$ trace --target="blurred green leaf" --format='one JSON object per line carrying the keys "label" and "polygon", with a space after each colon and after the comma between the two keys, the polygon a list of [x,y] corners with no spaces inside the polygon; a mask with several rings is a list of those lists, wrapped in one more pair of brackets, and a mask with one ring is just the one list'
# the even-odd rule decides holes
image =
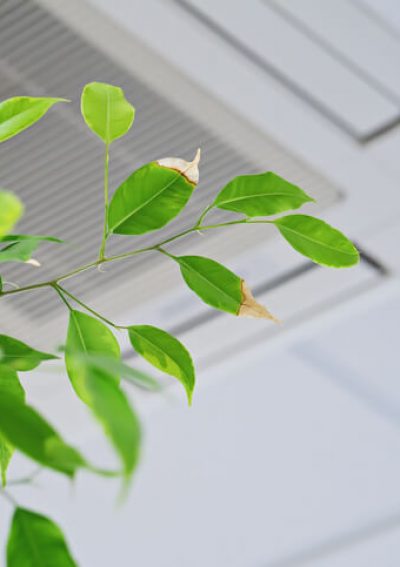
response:
{"label": "blurred green leaf", "polygon": [[57,359],[58,357],[48,353],[41,352],[14,338],[4,335],[0,335],[0,363],[5,364],[17,371],[27,371],[32,370],[38,366],[42,361]]}
{"label": "blurred green leaf", "polygon": [[[120,360],[120,348],[118,342],[110,329],[97,319],[83,312],[76,310],[71,310],[70,315],[65,356],[67,372],[73,386],[77,394],[86,404],[90,405],[91,396],[90,391],[86,391],[86,385],[85,374],[82,374],[82,355],[96,355],[105,356],[116,360]],[[120,377],[117,373],[112,375],[117,384],[120,380]]]}
{"label": "blurred green leaf", "polygon": [[[14,370],[0,363],[0,397],[4,394],[11,394],[24,403],[25,397],[25,393]],[[6,473],[14,451],[14,448],[0,432],[0,468],[1,482],[4,487],[6,484]]]}
{"label": "blurred green leaf", "polygon": [[7,567],[79,567],[72,557],[62,532],[58,525],[48,518],[42,515],[23,508],[17,507],[13,515],[10,533],[7,544]]}
{"label": "blurred green leaf", "polygon": [[6,141],[34,124],[55,104],[59,102],[69,102],[65,99],[61,98],[37,97],[29,97],[24,96],[20,97],[16,97],[5,100],[0,103],[0,142]]}
{"label": "blurred green leaf", "polygon": [[[110,439],[122,461],[125,476],[129,476],[136,466],[139,456],[141,434],[139,422],[124,393],[119,386],[121,367],[119,346],[112,332],[102,323],[96,319],[84,313],[71,310],[65,357],[68,374],[77,394],[88,406],[101,424],[105,432]],[[100,355],[104,360],[108,360],[108,364],[101,364],[95,359]]]}
{"label": "blurred green leaf", "polygon": [[267,172],[262,174],[238,176],[229,182],[221,191],[218,195],[214,203],[216,207],[244,214],[249,217],[266,216],[298,208],[307,202],[315,201],[297,186],[289,182],[272,172]]}
{"label": "blurred green leaf", "polygon": [[89,364],[100,369],[104,369],[108,373],[119,376],[122,378],[139,387],[151,391],[158,391],[162,388],[156,379],[144,372],[126,364],[121,360],[105,356],[97,355],[88,355],[85,357]]}
{"label": "blurred green leaf", "polygon": [[0,250],[0,262],[26,262],[31,259],[32,253],[37,249],[41,242],[46,241],[56,243],[62,243],[62,241],[54,237],[47,236],[15,235],[6,235],[0,239],[0,246],[3,242],[8,244],[1,249]]}
{"label": "blurred green leaf", "polygon": [[97,82],[93,82],[86,85],[82,91],[81,104],[81,112],[84,119],[89,128],[95,133],[107,144],[109,144],[116,139],[121,137],[127,133],[133,124],[135,113],[134,107],[127,101],[121,88],[104,83]]}
{"label": "blurred green leaf", "polygon": [[10,231],[22,215],[23,213],[23,207],[22,203],[13,193],[1,190],[0,191],[0,238],[2,237]]}
{"label": "blurred green leaf", "polygon": [[65,443],[59,435],[41,415],[15,395],[3,392],[0,398],[0,432],[10,444],[40,464],[72,477],[79,468],[87,466],[85,461],[75,449]]}
{"label": "blurred green leaf", "polygon": [[303,215],[289,215],[275,220],[274,223],[277,227],[282,235],[295,250],[319,264],[330,267],[341,268],[353,266],[359,262],[359,252],[348,238],[338,230],[332,227],[323,221],[314,217]]}
{"label": "blurred green leaf", "polygon": [[131,343],[136,352],[145,358],[150,364],[169,375],[175,377],[182,383],[185,388],[190,406],[192,399],[193,391],[195,383],[195,373],[193,363],[190,354],[180,341],[165,331],[153,326],[145,325],[130,326],[128,330]]}

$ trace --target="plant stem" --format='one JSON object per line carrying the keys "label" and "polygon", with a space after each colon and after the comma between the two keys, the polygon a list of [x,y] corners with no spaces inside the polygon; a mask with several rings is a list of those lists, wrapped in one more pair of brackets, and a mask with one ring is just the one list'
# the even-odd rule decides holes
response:
{"label": "plant stem", "polygon": [[201,214],[196,224],[198,226],[200,226],[203,221],[205,217],[208,213],[213,207],[213,204],[211,204],[206,207]]}
{"label": "plant stem", "polygon": [[66,306],[69,311],[72,311],[71,305],[69,303],[62,292],[63,291],[61,287],[54,283],[51,286],[56,292],[58,294],[62,301]]}
{"label": "plant stem", "polygon": [[31,474],[25,477],[18,478],[7,482],[7,486],[15,486],[27,484],[31,484],[43,470],[42,466],[37,468]]}
{"label": "plant stem", "polygon": [[90,307],[64,288],[57,284],[56,286],[61,293],[65,294],[82,307],[88,311],[107,324],[117,329],[126,329],[127,327],[117,325],[108,319],[103,316],[92,308]]}
{"label": "plant stem", "polygon": [[164,240],[154,245],[117,255],[102,258],[77,268],[54,279],[22,287],[12,290],[0,292],[0,298],[6,296],[47,287],[53,287],[56,289],[59,283],[75,276],[81,273],[104,263],[110,263],[116,261],[121,260],[152,251],[157,251],[163,246],[194,232],[210,230],[240,224],[273,224],[273,221],[263,220],[253,220],[247,218],[243,219],[208,225],[199,225],[198,223],[194,226]]}
{"label": "plant stem", "polygon": [[10,495],[7,491],[2,488],[0,488],[0,495],[4,497],[13,507],[18,507],[18,504],[14,497]]}
{"label": "plant stem", "polygon": [[109,195],[109,144],[105,142],[104,165],[104,221],[103,234],[102,241],[99,254],[99,260],[102,261],[105,256],[105,252],[106,242],[108,235],[108,217]]}

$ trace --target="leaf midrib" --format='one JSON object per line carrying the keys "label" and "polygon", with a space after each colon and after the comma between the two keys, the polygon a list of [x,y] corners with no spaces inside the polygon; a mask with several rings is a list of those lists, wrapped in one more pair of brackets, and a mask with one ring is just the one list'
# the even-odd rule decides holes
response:
{"label": "leaf midrib", "polygon": [[210,280],[205,276],[199,272],[194,268],[185,263],[185,261],[182,261],[184,265],[184,267],[190,271],[194,272],[197,275],[202,279],[208,283],[213,287],[219,291],[226,297],[227,297],[232,300],[236,303],[239,303],[239,307],[240,306],[240,302],[238,302],[236,298],[227,293],[223,289],[218,287],[215,283]]}
{"label": "leaf midrib", "polygon": [[322,243],[314,239],[295,230],[287,227],[287,226],[276,223],[279,228],[286,231],[291,232],[296,235],[301,237],[302,238],[320,246],[351,257],[357,257],[357,253],[352,253],[344,251],[324,243]]}
{"label": "leaf midrib", "polygon": [[[4,125],[5,126],[6,126],[16,120],[16,118],[22,117],[27,114],[28,114],[38,106],[42,104],[46,105],[45,101],[35,101],[34,105],[30,108],[18,113],[18,114],[12,116],[4,121],[0,122],[0,133]],[[53,100],[52,101],[52,102],[48,101],[49,106],[50,106],[55,103],[57,99]]]}
{"label": "leaf midrib", "polygon": [[259,198],[262,197],[279,196],[283,196],[292,197],[299,200],[299,199],[304,198],[302,195],[291,195],[290,193],[278,192],[274,192],[272,193],[250,194],[225,200],[221,202],[217,201],[217,205],[235,202],[249,199],[257,197]]}
{"label": "leaf midrib", "polygon": [[[111,229],[112,233],[117,228],[123,224],[131,217],[132,217],[151,203],[155,199],[172,185],[173,185],[178,178],[184,175],[184,174],[190,166],[182,172],[177,172],[175,176],[171,179],[172,180],[160,189],[162,190],[159,191],[138,207],[125,216],[121,221],[114,225]],[[160,165],[156,162],[152,162],[155,163],[160,167],[163,167],[172,171],[175,171],[170,168]],[[189,185],[191,183],[187,182]]]}
{"label": "leaf midrib", "polygon": [[30,549],[33,550],[33,555],[35,559],[35,563],[37,561],[37,567],[43,567],[42,556],[39,549],[36,547],[34,538],[31,537],[30,530],[26,528],[25,523],[25,518],[20,516],[19,523],[20,521],[21,530],[23,533]]}
{"label": "leaf midrib", "polygon": [[149,339],[141,334],[141,333],[135,330],[134,329],[133,333],[137,334],[140,338],[152,346],[159,352],[160,352],[165,356],[174,362],[183,373],[186,376],[188,376],[187,373],[182,367],[180,363],[176,361],[174,357],[164,351],[157,345]]}

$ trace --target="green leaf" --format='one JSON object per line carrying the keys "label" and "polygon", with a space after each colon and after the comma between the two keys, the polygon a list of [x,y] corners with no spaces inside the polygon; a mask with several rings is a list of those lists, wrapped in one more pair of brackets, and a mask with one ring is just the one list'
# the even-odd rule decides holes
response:
{"label": "green leaf", "polygon": [[9,192],[0,190],[0,237],[2,237],[10,231],[22,215],[23,213],[23,206],[20,200],[13,194]]}
{"label": "green leaf", "polygon": [[[77,394],[86,404],[90,405],[91,395],[90,391],[86,391],[86,382],[85,375],[82,371],[82,355],[99,355],[108,357],[116,360],[120,360],[120,348],[117,340],[109,328],[97,319],[83,312],[76,310],[71,310],[67,338],[65,358],[68,375]],[[118,374],[114,374],[114,379],[118,384],[120,379]]]}
{"label": "green leaf", "polygon": [[[0,396],[10,394],[16,396],[19,400],[23,402],[25,398],[25,393],[14,370],[0,363]],[[14,451],[14,448],[0,432],[0,468],[1,482],[4,487],[6,484],[6,473]]]}
{"label": "green leaf", "polygon": [[4,488],[7,483],[7,470],[12,458],[14,452],[14,448],[0,433],[0,469],[1,483]]}
{"label": "green leaf", "polygon": [[242,301],[242,280],[235,274],[224,266],[213,260],[199,256],[181,256],[175,258],[180,266],[181,273],[187,285],[207,304],[218,309],[238,316]]}
{"label": "green leaf", "polygon": [[87,355],[85,358],[91,365],[100,369],[104,369],[108,373],[119,376],[139,387],[151,391],[158,391],[162,388],[156,379],[136,368],[134,368],[117,359],[99,355]]}
{"label": "green leaf", "polygon": [[84,119],[89,128],[95,133],[107,144],[109,144],[116,139],[121,137],[127,133],[133,124],[135,113],[134,107],[127,101],[121,88],[108,84],[97,82],[93,82],[86,85],[82,91],[81,102],[81,112]]}
{"label": "green leaf", "polygon": [[26,404],[18,397],[9,393],[3,393],[0,397],[0,433],[12,445],[40,464],[72,477],[79,468],[87,466],[85,461],[75,449],[65,443],[59,435],[38,412]]}
{"label": "green leaf", "polygon": [[148,361],[152,365],[165,373],[177,378],[184,385],[190,406],[193,392],[195,382],[195,373],[193,363],[190,354],[180,341],[165,331],[153,326],[145,325],[131,326],[128,330],[131,343],[136,352]]}
{"label": "green leaf", "polygon": [[[66,363],[68,375],[77,394],[88,406],[101,424],[106,434],[113,444],[122,462],[125,476],[130,476],[138,461],[140,445],[140,427],[139,422],[119,384],[120,365],[112,366],[112,361],[118,362],[120,358],[120,349],[115,337],[105,325],[96,319],[79,311],[71,311],[66,348]],[[98,355],[111,362],[111,367],[94,362]]]}
{"label": "green leaf", "polygon": [[77,564],[71,555],[61,530],[58,525],[48,518],[42,515],[23,508],[17,507],[13,515],[10,533],[7,544],[7,567],[77,567]]}
{"label": "green leaf", "polygon": [[31,258],[33,252],[37,249],[41,242],[46,241],[57,243],[61,243],[62,241],[54,237],[47,236],[15,235],[7,235],[0,239],[0,243],[10,243],[1,249],[0,250],[0,262],[28,262]]}
{"label": "green leaf", "polygon": [[56,237],[44,235],[36,235],[14,234],[8,234],[0,238],[0,242],[21,242],[33,240],[42,241],[46,241],[56,243],[63,243],[63,240]]}
{"label": "green leaf", "polygon": [[216,207],[244,214],[250,217],[271,215],[285,211],[296,209],[308,202],[315,201],[297,186],[289,182],[272,172],[266,172],[266,173],[254,175],[245,175],[236,177],[225,186],[218,195],[214,203]]}
{"label": "green leaf", "polygon": [[276,321],[275,317],[263,306],[258,303],[252,295],[245,281],[228,269],[219,263],[211,259],[199,256],[181,256],[179,257],[173,257],[180,265],[181,273],[188,287],[206,303],[212,307],[239,316],[265,318]]}
{"label": "green leaf", "polygon": [[289,215],[273,221],[283,236],[295,250],[319,264],[337,268],[349,267],[359,263],[359,252],[348,238],[338,230],[332,227],[320,219],[305,215]]}
{"label": "green leaf", "polygon": [[36,97],[29,97],[23,96],[7,99],[0,103],[0,142],[6,141],[34,124],[55,104],[59,102],[70,102],[62,98]]}
{"label": "green leaf", "polygon": [[41,352],[14,338],[4,335],[0,335],[0,363],[5,364],[17,371],[27,371],[32,370],[38,366],[42,361],[57,359],[58,357],[48,353]]}
{"label": "green leaf", "polygon": [[129,176],[118,188],[114,194],[109,207],[108,218],[109,233],[131,235],[136,235],[159,229],[167,224],[180,213],[187,203],[191,196],[199,178],[198,165],[201,153],[198,151],[193,161],[189,162],[178,158],[167,158],[156,161],[143,166]]}

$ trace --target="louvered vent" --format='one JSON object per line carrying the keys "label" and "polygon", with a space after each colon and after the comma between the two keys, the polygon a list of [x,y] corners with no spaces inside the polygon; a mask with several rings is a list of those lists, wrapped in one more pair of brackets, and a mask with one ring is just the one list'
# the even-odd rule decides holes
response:
{"label": "louvered vent", "polygon": [[[80,116],[79,99],[82,85],[93,80],[108,82],[122,86],[137,110],[134,127],[127,138],[112,145],[111,158],[110,186],[115,187],[133,170],[143,163],[168,155],[175,155],[190,159],[199,145],[203,153],[201,172],[202,181],[186,211],[162,233],[166,236],[184,229],[211,199],[211,195],[234,175],[253,172],[269,167],[304,185],[315,195],[330,200],[336,193],[320,176],[307,169],[270,140],[265,141],[269,148],[264,163],[257,163],[244,153],[240,154],[207,123],[207,112],[199,112],[197,121],[168,100],[168,84],[163,92],[155,92],[142,80],[99,51],[62,21],[31,0],[3,0],[0,4],[0,95],[2,99],[17,95],[58,96],[71,99],[71,104],[57,106],[40,122],[30,130],[2,145],[0,149],[0,181],[2,186],[16,191],[26,205],[26,215],[18,228],[19,232],[56,235],[68,243],[62,246],[46,245],[38,255],[43,267],[39,269],[24,265],[2,267],[3,278],[21,285],[55,276],[78,265],[91,261],[96,256],[102,229],[102,144],[87,129]],[[49,325],[62,308],[56,297],[38,292],[9,298],[2,307],[2,330],[26,336],[33,334],[37,325]],[[113,265],[112,284],[116,296],[127,292],[123,285],[129,277],[134,287],[135,273],[146,271],[150,257],[141,257],[130,262]],[[161,237],[151,234],[136,238],[115,238],[107,251],[112,253],[156,243]],[[97,288],[93,290],[93,280],[84,276],[74,283],[74,289],[88,298],[93,294],[100,295],[104,286],[110,286],[111,278],[107,276],[95,279]],[[143,77],[153,69],[143,69]]]}

